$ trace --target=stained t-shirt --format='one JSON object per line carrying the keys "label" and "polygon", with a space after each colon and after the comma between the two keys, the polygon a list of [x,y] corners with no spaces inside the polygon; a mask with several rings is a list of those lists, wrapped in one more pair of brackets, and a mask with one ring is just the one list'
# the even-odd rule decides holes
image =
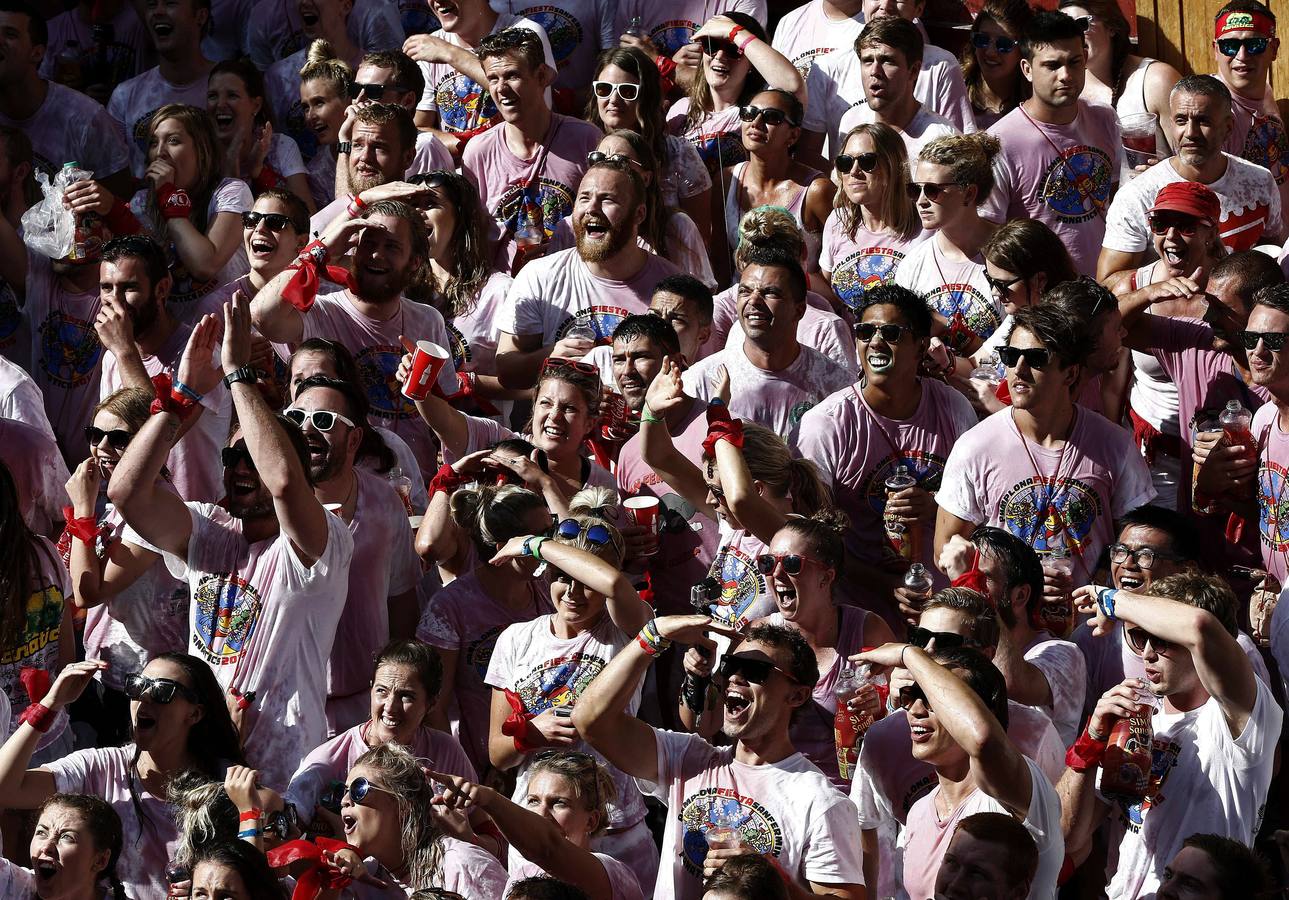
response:
{"label": "stained t-shirt", "polygon": [[965,261],[954,261],[947,258],[937,245],[937,238],[933,235],[908,251],[895,270],[894,284],[911,289],[922,298],[930,310],[950,325],[956,322],[983,341],[994,333],[1002,320],[1002,309],[985,277],[984,256],[977,256]]}
{"label": "stained t-shirt", "polygon": [[872,232],[859,221],[853,238],[847,234],[840,210],[836,209],[830,213],[824,227],[819,261],[821,270],[830,274],[830,283],[837,297],[856,313],[863,304],[865,293],[881,285],[894,283],[895,271],[909,250],[928,239],[931,233],[921,229],[911,238],[907,240],[893,234]]}
{"label": "stained t-shirt", "polygon": [[[70,579],[54,544],[42,536],[32,535],[37,567],[32,573],[36,582],[27,587],[23,622],[13,641],[0,646],[0,686],[7,698],[11,713],[8,730],[11,735],[19,726],[19,717],[37,698],[30,695],[19,674],[26,667],[47,673],[51,683],[56,679],[64,616],[72,595]],[[63,734],[68,722],[67,709],[61,709],[57,714],[52,725],[40,738],[36,749],[47,747]],[[69,633],[65,638],[70,641],[74,637]]]}

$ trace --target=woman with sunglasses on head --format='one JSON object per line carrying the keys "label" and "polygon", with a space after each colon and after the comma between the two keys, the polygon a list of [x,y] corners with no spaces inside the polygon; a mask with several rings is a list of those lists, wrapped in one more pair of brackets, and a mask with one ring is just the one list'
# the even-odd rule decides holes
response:
{"label": "woman with sunglasses on head", "polygon": [[456,892],[469,900],[492,900],[502,896],[506,878],[505,868],[490,853],[445,834],[433,804],[435,793],[426,773],[427,767],[404,747],[388,742],[362,754],[349,770],[341,801],[342,839],[353,848],[336,851],[331,860],[338,869],[356,880],[340,892],[342,900],[406,899],[414,890],[440,888]]}
{"label": "woman with sunglasses on head", "polygon": [[795,161],[792,154],[800,135],[804,104],[793,92],[777,88],[768,88],[758,92],[739,109],[742,142],[747,160],[726,168],[725,229],[728,256],[737,245],[739,222],[744,211],[766,205],[782,207],[792,213],[805,235],[807,254],[804,265],[813,283],[819,284],[819,249],[824,225],[832,209],[836,188],[823,173]]}
{"label": "woman with sunglasses on head", "polygon": [[349,93],[355,70],[346,62],[337,58],[330,42],[317,38],[310,45],[305,65],[299,72],[299,93],[304,125],[309,133],[316,136],[316,146],[311,154],[308,147],[300,149],[310,157],[307,167],[308,186],[316,210],[325,207],[335,199],[336,147],[350,100]]}
{"label": "woman with sunglasses on head", "polygon": [[555,750],[540,752],[528,771],[527,788],[516,802],[486,786],[438,772],[428,773],[436,785],[444,785],[444,792],[435,802],[451,809],[476,808],[489,813],[519,858],[509,866],[508,890],[524,878],[546,875],[581,889],[590,900],[643,900],[644,894],[632,870],[613,856],[590,850],[592,839],[604,834],[609,822],[609,806],[617,797],[615,782],[605,767],[591,754]]}
{"label": "woman with sunglasses on head", "polygon": [[1019,39],[1033,15],[1033,8],[1024,0],[988,0],[972,22],[968,40],[961,52],[962,73],[978,130],[986,130],[1027,98],[1031,90],[1030,83],[1021,73]]}
{"label": "woman with sunglasses on head", "polygon": [[47,694],[24,713],[21,723],[0,750],[0,794],[11,809],[35,809],[56,792],[85,793],[104,798],[121,818],[125,839],[118,874],[132,897],[165,895],[165,871],[179,840],[174,815],[167,802],[169,782],[177,773],[194,771],[207,778],[222,781],[226,767],[243,762],[240,742],[229,712],[225,695],[206,662],[182,653],[164,653],[151,660],[143,670],[125,678],[125,692],[129,699],[133,743],[118,747],[81,750],[33,769],[27,769],[40,737],[49,724],[80,696],[90,681],[106,664],[101,661],[75,662],[64,667]]}
{"label": "woman with sunglasses on head", "polygon": [[455,490],[449,501],[452,523],[469,537],[477,563],[429,598],[415,636],[436,648],[443,665],[442,686],[427,717],[432,726],[457,735],[475,769],[486,776],[492,767],[488,752],[491,690],[485,683],[480,665],[491,657],[499,635],[509,625],[526,622],[552,611],[548,581],[534,576],[541,563],[529,557],[517,558],[497,567],[487,563],[500,547],[516,536],[542,533],[550,527],[551,514],[543,496],[514,483],[480,483]]}
{"label": "woman with sunglasses on head", "polygon": [[898,132],[881,122],[856,126],[842,140],[842,151],[833,162],[840,186],[824,227],[819,263],[821,269],[818,290],[838,306],[857,312],[862,305],[865,292],[893,280],[895,269],[908,251],[928,237],[909,194],[909,170],[906,147]]}
{"label": "woman with sunglasses on head", "polygon": [[[91,455],[81,463],[66,485],[75,524],[69,524],[59,545],[71,573],[72,601],[77,609],[85,610],[84,659],[102,660],[109,665],[97,675],[100,685],[98,710],[94,720],[99,745],[115,745],[128,737],[128,699],[123,692],[126,675],[140,671],[151,658],[165,652],[181,652],[186,644],[188,591],[184,582],[172,576],[158,553],[125,539],[125,523],[114,507],[107,506],[105,488],[128,443],[150,416],[153,393],[135,388],[122,388],[98,403],[91,425],[85,428]],[[169,485],[165,472],[160,477]]]}
{"label": "woman with sunglasses on head", "polygon": [[102,799],[82,794],[60,793],[51,796],[38,809],[29,846],[30,869],[0,857],[0,897],[39,900],[90,900],[127,900],[127,894],[115,871],[123,847],[122,822],[111,806]]}
{"label": "woman with sunglasses on head", "polygon": [[1169,101],[1171,89],[1182,77],[1180,72],[1170,64],[1134,53],[1130,25],[1116,0],[1060,0],[1059,11],[1086,23],[1087,73],[1081,99],[1113,107],[1121,121],[1129,116],[1151,114],[1157,116],[1155,156],[1162,159],[1172,153],[1169,130],[1163,126],[1172,119]]}
{"label": "woman with sunglasses on head", "polygon": [[225,171],[228,177],[242,179],[257,197],[262,190],[279,187],[296,195],[308,206],[310,215],[317,210],[310,192],[305,165],[298,146],[292,137],[274,132],[265,103],[263,75],[248,59],[223,59],[213,67],[208,78],[207,110],[214,117],[217,137],[223,152]]}
{"label": "woman with sunglasses on head", "polygon": [[977,208],[989,197],[994,185],[992,164],[1001,147],[997,138],[989,133],[981,132],[941,137],[925,145],[919,154],[914,182],[910,184],[909,194],[914,200],[924,228],[934,234],[909,252],[896,269],[895,283],[923,295],[936,321],[936,335],[960,356],[973,352],[996,330],[1001,320],[1001,307],[985,277],[985,263],[980,251],[998,226],[980,216]]}
{"label": "woman with sunglasses on head", "polygon": [[[547,564],[553,573],[550,591],[554,612],[506,628],[497,640],[484,681],[493,688],[488,750],[493,764],[500,770],[519,769],[514,800],[522,803],[535,753],[548,748],[589,751],[572,724],[570,715],[581,691],[633,637],[652,614],[621,569],[625,548],[622,536],[609,521],[617,515],[617,493],[602,487],[579,492],[570,502],[569,515],[557,524],[550,539],[539,534],[511,537],[490,561],[498,567],[527,556]],[[644,822],[645,806],[633,780],[611,768],[619,800],[610,808],[607,834],[596,842],[596,848],[626,862],[642,884],[653,884],[658,864],[656,848]],[[640,705],[638,689],[632,704],[633,712]]]}
{"label": "woman with sunglasses on head", "polygon": [[585,118],[606,133],[627,130],[640,134],[658,164],[658,176],[655,180],[663,206],[682,210],[694,221],[705,242],[711,234],[711,177],[694,145],[677,135],[668,133],[663,116],[663,99],[660,78],[655,64],[639,49],[624,46],[605,50],[597,61],[597,75],[592,84],[592,95]]}

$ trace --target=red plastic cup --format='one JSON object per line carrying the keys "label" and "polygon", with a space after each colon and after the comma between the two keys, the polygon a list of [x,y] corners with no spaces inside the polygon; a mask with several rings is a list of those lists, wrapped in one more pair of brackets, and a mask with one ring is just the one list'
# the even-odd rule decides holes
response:
{"label": "red plastic cup", "polygon": [[661,522],[660,511],[661,507],[659,497],[648,495],[628,497],[623,503],[629,519],[633,525],[646,527],[655,538],[650,549],[644,555],[655,555],[658,551],[657,535],[659,535]]}
{"label": "red plastic cup", "polygon": [[424,400],[429,394],[439,374],[449,357],[449,352],[443,347],[433,342],[421,340],[417,342],[411,365],[411,371],[402,391],[403,396],[413,400]]}

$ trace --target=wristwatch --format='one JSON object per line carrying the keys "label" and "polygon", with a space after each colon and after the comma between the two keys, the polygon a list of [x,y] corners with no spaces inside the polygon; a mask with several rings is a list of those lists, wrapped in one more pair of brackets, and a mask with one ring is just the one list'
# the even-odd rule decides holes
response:
{"label": "wristwatch", "polygon": [[254,385],[258,379],[258,373],[252,366],[248,365],[239,368],[228,374],[223,378],[223,382],[226,388],[231,388],[232,385],[239,382],[244,382]]}
{"label": "wristwatch", "polygon": [[343,154],[348,155],[352,153],[352,142],[348,141],[343,141],[337,143],[337,155]]}

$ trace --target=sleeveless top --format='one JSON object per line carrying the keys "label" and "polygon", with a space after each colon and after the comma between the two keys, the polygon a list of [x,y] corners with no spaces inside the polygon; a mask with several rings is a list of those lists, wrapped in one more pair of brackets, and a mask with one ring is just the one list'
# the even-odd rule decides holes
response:
{"label": "sleeveless top", "polygon": [[[803,218],[804,201],[809,188],[816,179],[827,177],[824,173],[812,170],[810,181],[805,185],[800,187],[789,202],[783,205],[794,217],[804,236],[807,255],[806,266],[807,272],[817,268],[821,243],[821,234],[812,233],[805,228]],[[742,209],[738,194],[738,188],[747,162],[740,162],[733,167],[725,205],[725,225],[731,256],[738,247],[739,225],[742,216],[747,210]]]}
{"label": "sleeveless top", "polygon": [[[1145,89],[1147,73],[1156,60],[1144,57],[1130,73],[1121,76],[1123,88],[1119,96],[1115,99],[1114,106],[1117,116],[1121,121],[1127,116],[1135,114],[1146,114],[1152,112],[1148,109]],[[1166,135],[1159,123],[1156,130],[1157,147],[1161,158],[1171,154],[1170,145]]]}

